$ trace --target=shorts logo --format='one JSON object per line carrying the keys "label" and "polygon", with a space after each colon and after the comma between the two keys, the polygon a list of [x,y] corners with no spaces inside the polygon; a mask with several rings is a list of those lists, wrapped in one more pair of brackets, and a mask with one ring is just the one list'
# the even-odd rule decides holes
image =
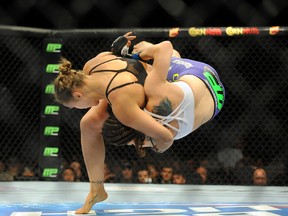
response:
{"label": "shorts logo", "polygon": [[173,83],[174,81],[179,79],[179,74],[177,73],[175,74],[173,74],[172,81]]}
{"label": "shorts logo", "polygon": [[206,77],[206,78],[208,82],[212,88],[213,91],[217,101],[217,109],[220,110],[222,109],[224,102],[224,88],[220,85],[215,76],[210,72],[207,71],[202,74]]}

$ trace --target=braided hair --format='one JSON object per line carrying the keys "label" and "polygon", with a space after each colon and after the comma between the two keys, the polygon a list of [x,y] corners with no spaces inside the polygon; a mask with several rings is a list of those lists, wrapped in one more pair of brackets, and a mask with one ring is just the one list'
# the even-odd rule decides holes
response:
{"label": "braided hair", "polygon": [[145,135],[144,134],[140,132],[121,123],[115,116],[110,114],[110,116],[105,122],[102,129],[102,133],[105,145],[123,146],[126,145],[131,141],[134,141],[136,149],[137,152],[140,157],[144,157],[145,156],[145,152],[143,148],[142,147],[145,137]]}

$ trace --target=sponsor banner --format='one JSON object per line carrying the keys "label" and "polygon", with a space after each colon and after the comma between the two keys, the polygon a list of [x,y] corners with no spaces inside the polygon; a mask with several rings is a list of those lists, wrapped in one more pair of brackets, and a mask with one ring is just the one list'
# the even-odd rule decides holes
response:
{"label": "sponsor banner", "polygon": [[55,39],[51,38],[44,41],[44,47],[43,51],[44,53],[42,77],[41,86],[41,114],[40,137],[40,142],[41,146],[39,156],[39,167],[40,179],[45,180],[57,180],[60,169],[61,162],[60,155],[60,137],[59,135],[61,130],[60,127],[60,119],[59,115],[60,109],[60,105],[55,103],[54,98],[54,87],[52,82],[59,73],[59,60],[61,56],[62,39]]}
{"label": "sponsor banner", "polygon": [[168,30],[168,35],[170,38],[177,37],[187,37],[187,35],[191,37],[208,36],[231,36],[229,37],[238,36],[243,36],[264,35],[276,36],[279,35],[288,35],[288,31],[287,27],[274,26],[268,27],[237,27],[229,26],[227,27],[204,27],[176,28],[172,28]]}

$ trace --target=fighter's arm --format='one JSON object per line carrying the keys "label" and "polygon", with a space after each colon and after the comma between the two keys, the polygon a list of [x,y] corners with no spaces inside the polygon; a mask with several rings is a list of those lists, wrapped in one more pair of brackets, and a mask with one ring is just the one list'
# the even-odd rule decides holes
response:
{"label": "fighter's arm", "polygon": [[[147,41],[142,41],[138,43],[133,46],[133,49],[132,54],[141,52],[146,49],[149,48],[149,47],[154,45],[154,44]],[[175,57],[181,58],[181,56],[179,52],[175,49],[173,49],[173,53],[172,56]]]}
{"label": "fighter's arm", "polygon": [[[146,49],[145,48],[142,52],[135,54],[134,54],[132,58],[136,58],[136,60],[138,55],[140,59],[146,60],[153,59],[153,64],[152,71],[154,71],[157,75],[158,76],[154,76],[155,81],[162,81],[162,82],[166,81],[167,75],[170,65],[171,58],[173,53],[173,46],[171,42],[169,41],[163,41],[163,42],[150,46]],[[161,73],[158,72],[160,71]]]}
{"label": "fighter's arm", "polygon": [[133,101],[129,100],[129,96],[123,96],[122,101],[125,101],[125,103],[118,103],[117,106],[112,105],[113,112],[120,122],[125,125],[135,129],[143,133],[147,136],[153,138],[153,143],[157,148],[159,152],[163,152],[169,148],[173,143],[173,134],[166,128],[158,122],[155,119],[145,112],[136,104]]}
{"label": "fighter's arm", "polygon": [[[154,59],[151,71],[149,72],[144,85],[145,93],[148,98],[148,102],[145,107],[149,107],[150,102],[150,108],[155,105],[154,102],[158,103],[160,98],[166,95],[163,91],[166,92],[165,90],[167,87],[167,76],[170,65],[171,58],[173,54],[173,47],[170,41],[165,41],[158,44],[152,45],[149,46],[140,53],[136,54],[140,56],[143,60]],[[172,145],[163,144],[155,139],[155,138],[147,133],[144,133],[149,137],[148,142],[151,140],[153,141],[149,143],[152,144],[158,148],[162,151],[167,149]],[[172,134],[167,128],[162,125],[161,124],[161,128],[167,130]],[[150,115],[148,116],[153,119]],[[154,119],[158,124],[158,122]]]}
{"label": "fighter's arm", "polygon": [[[141,52],[149,47],[155,45],[147,41],[142,41],[134,45],[133,48],[132,54],[129,53],[130,46],[132,45],[132,41],[136,38],[135,34],[134,36],[132,31],[128,32],[122,36],[120,36],[114,40],[111,46],[111,51],[114,55],[119,56],[128,57],[132,57],[133,54]],[[181,58],[181,56],[179,52],[177,50],[173,49],[173,53],[172,56],[175,57]]]}

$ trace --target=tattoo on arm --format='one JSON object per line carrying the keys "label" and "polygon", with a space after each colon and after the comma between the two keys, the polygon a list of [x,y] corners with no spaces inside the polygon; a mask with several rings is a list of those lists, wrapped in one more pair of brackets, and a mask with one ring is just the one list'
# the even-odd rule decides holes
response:
{"label": "tattoo on arm", "polygon": [[156,114],[164,116],[168,116],[173,111],[172,108],[171,102],[166,96],[160,103],[158,106],[154,106],[154,107],[152,112]]}

